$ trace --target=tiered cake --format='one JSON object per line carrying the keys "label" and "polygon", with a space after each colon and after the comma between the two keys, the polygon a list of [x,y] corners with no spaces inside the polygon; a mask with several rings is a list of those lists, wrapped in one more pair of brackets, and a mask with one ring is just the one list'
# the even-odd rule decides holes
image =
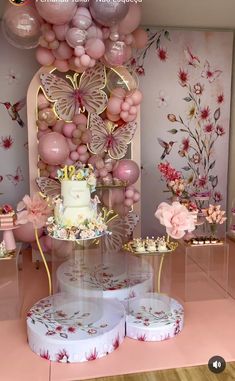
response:
{"label": "tiered cake", "polygon": [[12,206],[7,204],[1,206],[0,209],[0,228],[3,229],[12,229],[15,225],[16,219],[16,215],[14,210]]}

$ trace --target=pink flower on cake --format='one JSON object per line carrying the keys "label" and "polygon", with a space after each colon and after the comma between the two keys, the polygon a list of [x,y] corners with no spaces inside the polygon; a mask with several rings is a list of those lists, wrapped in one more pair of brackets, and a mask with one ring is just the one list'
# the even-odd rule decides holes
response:
{"label": "pink flower on cake", "polygon": [[52,208],[48,205],[47,201],[43,199],[40,195],[36,193],[30,199],[30,196],[26,195],[24,196],[23,201],[18,204],[17,208],[18,212],[17,217],[17,224],[24,224],[30,222],[34,225],[35,228],[40,228],[46,225],[47,220],[49,216],[50,216],[52,212]]}
{"label": "pink flower on cake", "polygon": [[173,202],[171,206],[167,203],[163,202],[158,207],[155,213],[155,218],[159,219],[160,223],[166,227],[166,231],[169,236],[175,239],[180,239],[185,235],[186,231],[190,232],[195,229],[194,219],[186,207],[178,202]]}

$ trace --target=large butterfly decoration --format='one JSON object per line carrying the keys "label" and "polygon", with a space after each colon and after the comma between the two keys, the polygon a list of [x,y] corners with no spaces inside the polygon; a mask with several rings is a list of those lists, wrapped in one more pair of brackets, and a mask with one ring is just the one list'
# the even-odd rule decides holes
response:
{"label": "large butterfly decoration", "polygon": [[44,91],[47,97],[50,101],[55,103],[54,109],[59,118],[67,121],[71,121],[75,114],[82,112],[95,113],[99,114],[103,112],[107,104],[107,94],[102,90],[106,85],[106,74],[105,67],[100,63],[92,68],[87,69],[84,73],[80,75],[79,84],[78,80],[79,73],[76,73],[72,76],[66,74],[66,77],[71,83],[51,73],[45,73],[40,75],[40,80]]}
{"label": "large butterfly decoration", "polygon": [[43,196],[51,198],[53,198],[60,195],[61,193],[61,185],[59,181],[46,177],[38,177],[37,179],[36,177],[36,182],[39,189]]}
{"label": "large butterfly decoration", "polygon": [[90,151],[95,154],[100,154],[106,151],[110,157],[117,160],[123,158],[126,154],[128,146],[132,139],[135,133],[137,125],[135,122],[131,122],[124,125],[120,127],[116,127],[115,124],[109,121],[105,121],[97,114],[94,113],[90,115],[89,122],[89,128],[91,132],[91,141],[88,146]]}
{"label": "large butterfly decoration", "polygon": [[18,166],[16,170],[15,174],[11,175],[13,174],[6,174],[7,179],[14,185],[16,186],[21,182],[24,180],[23,174],[22,170],[20,166]]}
{"label": "large butterfly decoration", "polygon": [[205,78],[211,83],[221,75],[222,71],[218,69],[214,70],[212,70],[210,63],[206,59],[204,66],[204,68],[201,74],[201,77]]}
{"label": "large butterfly decoration", "polygon": [[133,211],[129,212],[126,216],[122,217],[116,214],[111,210],[108,211],[106,208],[103,208],[104,219],[110,232],[111,233],[104,236],[104,244],[106,252],[111,253],[115,252],[120,251],[124,243],[124,239],[129,240],[134,230],[140,219],[140,217]]}

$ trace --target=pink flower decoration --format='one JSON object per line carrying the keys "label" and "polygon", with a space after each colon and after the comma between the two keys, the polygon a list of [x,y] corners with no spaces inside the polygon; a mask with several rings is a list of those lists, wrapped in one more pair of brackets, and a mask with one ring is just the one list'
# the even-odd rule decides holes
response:
{"label": "pink flower decoration", "polygon": [[175,239],[179,239],[183,237],[186,231],[190,232],[195,229],[194,219],[186,207],[178,202],[173,202],[171,206],[167,203],[163,202],[158,207],[155,213],[155,218],[159,219],[160,223],[166,227],[166,231],[169,236]]}
{"label": "pink flower decoration", "polygon": [[[41,228],[46,225],[47,220],[49,216],[50,216],[52,212],[52,208],[48,205],[47,201],[43,199],[40,195],[36,193],[31,198],[27,195],[24,196],[23,201],[18,204],[17,209],[19,211],[17,214],[17,224],[25,224],[29,222],[33,224],[35,228]],[[26,209],[27,210],[23,210],[21,209]]]}

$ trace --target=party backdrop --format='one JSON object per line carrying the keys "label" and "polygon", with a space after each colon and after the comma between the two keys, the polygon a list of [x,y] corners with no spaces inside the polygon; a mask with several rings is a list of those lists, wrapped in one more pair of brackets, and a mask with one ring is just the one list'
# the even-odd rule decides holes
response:
{"label": "party backdrop", "polygon": [[28,183],[28,155],[27,132],[27,124],[26,97],[27,89],[32,77],[38,68],[35,57],[35,52],[31,50],[20,50],[9,45],[0,33],[0,49],[1,53],[0,70],[0,168],[0,204],[7,202],[16,205],[29,190]]}
{"label": "party backdrop", "polygon": [[[142,222],[143,234],[156,234],[157,226],[154,211],[159,203],[168,199],[172,194],[167,186],[164,175],[167,171],[170,176],[178,171],[177,176],[181,177],[181,185],[189,184],[182,192],[184,196],[186,192],[192,195],[209,195],[212,203],[219,203],[226,208],[227,186],[228,154],[231,84],[233,32],[191,31],[158,29],[151,29],[147,31],[149,36],[147,46],[131,60],[131,67],[138,73],[140,81],[140,88],[144,94],[144,98],[141,110],[141,132],[142,182]],[[160,163],[162,172],[157,168]]]}

